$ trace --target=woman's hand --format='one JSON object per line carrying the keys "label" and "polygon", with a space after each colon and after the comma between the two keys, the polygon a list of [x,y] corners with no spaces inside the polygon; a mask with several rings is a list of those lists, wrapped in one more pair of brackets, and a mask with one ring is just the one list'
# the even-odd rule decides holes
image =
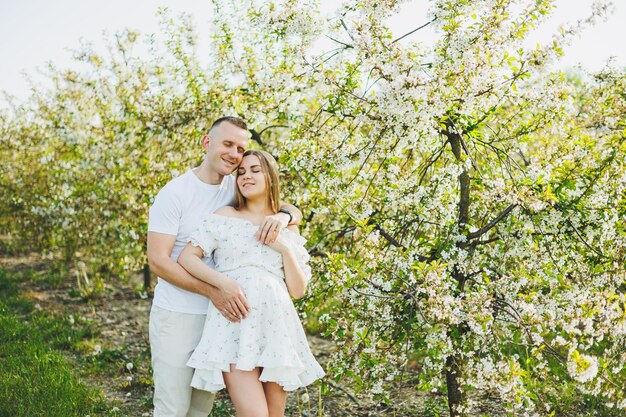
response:
{"label": "woman's hand", "polygon": [[266,243],[267,246],[280,253],[283,254],[290,249],[286,239],[282,234],[278,234],[278,235],[274,241],[270,243]]}
{"label": "woman's hand", "polygon": [[[275,243],[268,244],[269,247],[281,253],[282,257],[285,280],[289,294],[295,298],[300,298],[305,294],[308,278],[299,263],[292,245],[287,242],[287,238],[282,234],[278,236]],[[290,230],[295,233],[299,233],[296,226],[289,226]]]}
{"label": "woman's hand", "polygon": [[261,243],[267,244],[274,243],[280,234],[280,231],[287,227],[289,222],[289,216],[284,213],[280,212],[270,216],[266,216],[261,224],[260,224],[255,236]]}

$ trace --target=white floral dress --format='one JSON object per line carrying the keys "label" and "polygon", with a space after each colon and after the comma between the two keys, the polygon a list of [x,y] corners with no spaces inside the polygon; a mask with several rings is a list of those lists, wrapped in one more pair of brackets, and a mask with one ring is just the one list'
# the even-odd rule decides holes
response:
{"label": "white floral dress", "polygon": [[[303,328],[288,292],[284,277],[282,255],[256,240],[254,235],[259,227],[246,220],[211,214],[190,237],[191,244],[202,248],[205,256],[213,256],[217,270],[236,280],[243,289],[251,309],[247,317],[238,323],[230,322],[211,304],[208,310],[202,338],[186,365],[196,368],[191,384],[194,388],[215,392],[225,387],[222,372],[230,371],[230,364],[235,364],[237,369],[248,370],[261,367],[260,381],[276,382],[288,392],[307,385],[324,376],[324,372],[311,353]],[[283,230],[282,234],[291,245],[304,272],[310,278],[311,271],[307,263],[309,256],[304,246],[305,239],[290,230]]]}

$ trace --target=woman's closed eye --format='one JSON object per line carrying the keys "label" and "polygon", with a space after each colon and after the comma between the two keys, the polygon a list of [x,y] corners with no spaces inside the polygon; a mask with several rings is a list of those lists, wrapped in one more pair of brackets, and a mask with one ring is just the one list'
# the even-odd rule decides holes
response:
{"label": "woman's closed eye", "polygon": [[[257,173],[261,172],[261,168],[259,167],[252,167],[251,170],[252,173]],[[237,174],[240,175],[244,175],[246,172],[245,168],[239,168]]]}

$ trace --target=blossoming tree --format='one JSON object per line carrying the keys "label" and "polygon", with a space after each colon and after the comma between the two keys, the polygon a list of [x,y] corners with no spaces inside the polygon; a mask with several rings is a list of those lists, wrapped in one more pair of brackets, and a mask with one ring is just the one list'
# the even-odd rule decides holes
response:
{"label": "blossoming tree", "polygon": [[[2,115],[2,156],[18,156],[13,163],[4,162],[0,186],[11,198],[0,203],[4,227],[51,251],[60,248],[97,269],[117,272],[142,266],[147,205],[170,173],[198,159],[191,137],[199,137],[209,120],[223,113],[240,114],[254,126],[253,138],[278,156],[286,178],[286,197],[307,212],[305,229],[319,273],[306,310],[318,314],[338,347],[328,370],[334,378],[352,380],[358,389],[384,399],[389,381],[408,380],[420,391],[444,390],[452,417],[480,413],[477,393],[496,394],[511,414],[549,415],[572,403],[592,403],[607,413],[626,410],[626,331],[625,260],[626,166],[624,72],[612,67],[585,79],[548,70],[568,40],[607,9],[599,4],[590,18],[560,31],[548,45],[526,46],[523,39],[547,17],[554,5],[548,0],[431,1],[429,17],[412,32],[394,37],[386,22],[404,2],[369,0],[345,3],[327,20],[315,2],[286,0],[278,2],[215,2],[210,67],[202,69],[195,57],[188,23],[166,23],[167,54],[153,53],[154,61],[143,61],[131,50],[137,39],[130,32],[116,40],[109,59],[85,49],[79,56],[93,71],[85,73],[56,71],[57,85],[48,94],[36,95],[30,105]],[[420,27],[434,28],[439,40],[432,46],[420,43]],[[329,52],[317,42],[322,37],[333,45]],[[6,219],[15,213],[22,215],[16,224]]]}
{"label": "blossoming tree", "polygon": [[[607,10],[599,4],[590,19],[561,30],[548,45],[525,47],[522,40],[551,12],[552,1],[432,1],[429,25],[435,26],[440,37],[433,49],[401,37],[395,38],[384,22],[402,2],[349,1],[324,25],[316,9],[289,1],[248,7],[253,29],[239,29],[232,7],[216,20],[232,30],[216,36],[221,45],[254,45],[222,63],[245,89],[274,98],[273,107],[247,108],[245,114],[253,121],[291,126],[291,130],[274,149],[291,168],[290,176],[300,180],[299,205],[312,212],[307,229],[316,253],[323,255],[324,276],[312,304],[333,296],[332,314],[322,315],[339,347],[331,369],[336,377],[347,377],[375,394],[384,394],[384,383],[404,373],[409,362],[417,362],[416,384],[425,391],[445,386],[451,416],[474,415],[480,409],[471,391],[497,394],[512,414],[548,415],[570,400],[556,386],[565,386],[610,408],[624,409],[625,358],[624,231],[625,166],[623,72],[610,69],[585,82],[547,71],[573,34]],[[332,40],[336,49],[318,56],[306,49],[320,33]],[[278,43],[292,55],[275,53],[266,46]],[[255,68],[251,75],[238,68]]]}
{"label": "blossoming tree", "polygon": [[[148,208],[159,188],[176,173],[201,159],[199,139],[210,121],[221,114],[216,107],[206,106],[206,102],[222,103],[226,90],[207,85],[193,52],[192,28],[188,20],[177,22],[163,14],[163,32],[160,37],[141,37],[133,31],[124,31],[108,38],[108,53],[97,53],[90,44],[83,44],[74,54],[80,66],[71,70],[49,66],[47,70],[52,87],[42,88],[35,84],[30,98],[23,103],[11,98],[2,115],[2,160],[0,186],[5,196],[0,203],[3,232],[13,235],[12,245],[17,248],[29,247],[51,254],[60,251],[68,266],[74,269],[86,292],[92,292],[104,276],[121,275],[143,268],[146,263],[145,245]],[[142,50],[146,48],[151,51],[148,60]],[[89,284],[82,281],[90,276]]]}

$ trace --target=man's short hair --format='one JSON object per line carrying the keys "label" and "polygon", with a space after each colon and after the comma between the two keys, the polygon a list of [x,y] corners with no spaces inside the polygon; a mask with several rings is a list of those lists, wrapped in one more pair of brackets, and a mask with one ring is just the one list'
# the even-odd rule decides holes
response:
{"label": "man's short hair", "polygon": [[209,130],[209,132],[221,124],[225,122],[229,123],[235,126],[245,130],[249,130],[248,129],[246,122],[240,118],[232,116],[223,116],[225,117],[221,117],[214,121]]}

